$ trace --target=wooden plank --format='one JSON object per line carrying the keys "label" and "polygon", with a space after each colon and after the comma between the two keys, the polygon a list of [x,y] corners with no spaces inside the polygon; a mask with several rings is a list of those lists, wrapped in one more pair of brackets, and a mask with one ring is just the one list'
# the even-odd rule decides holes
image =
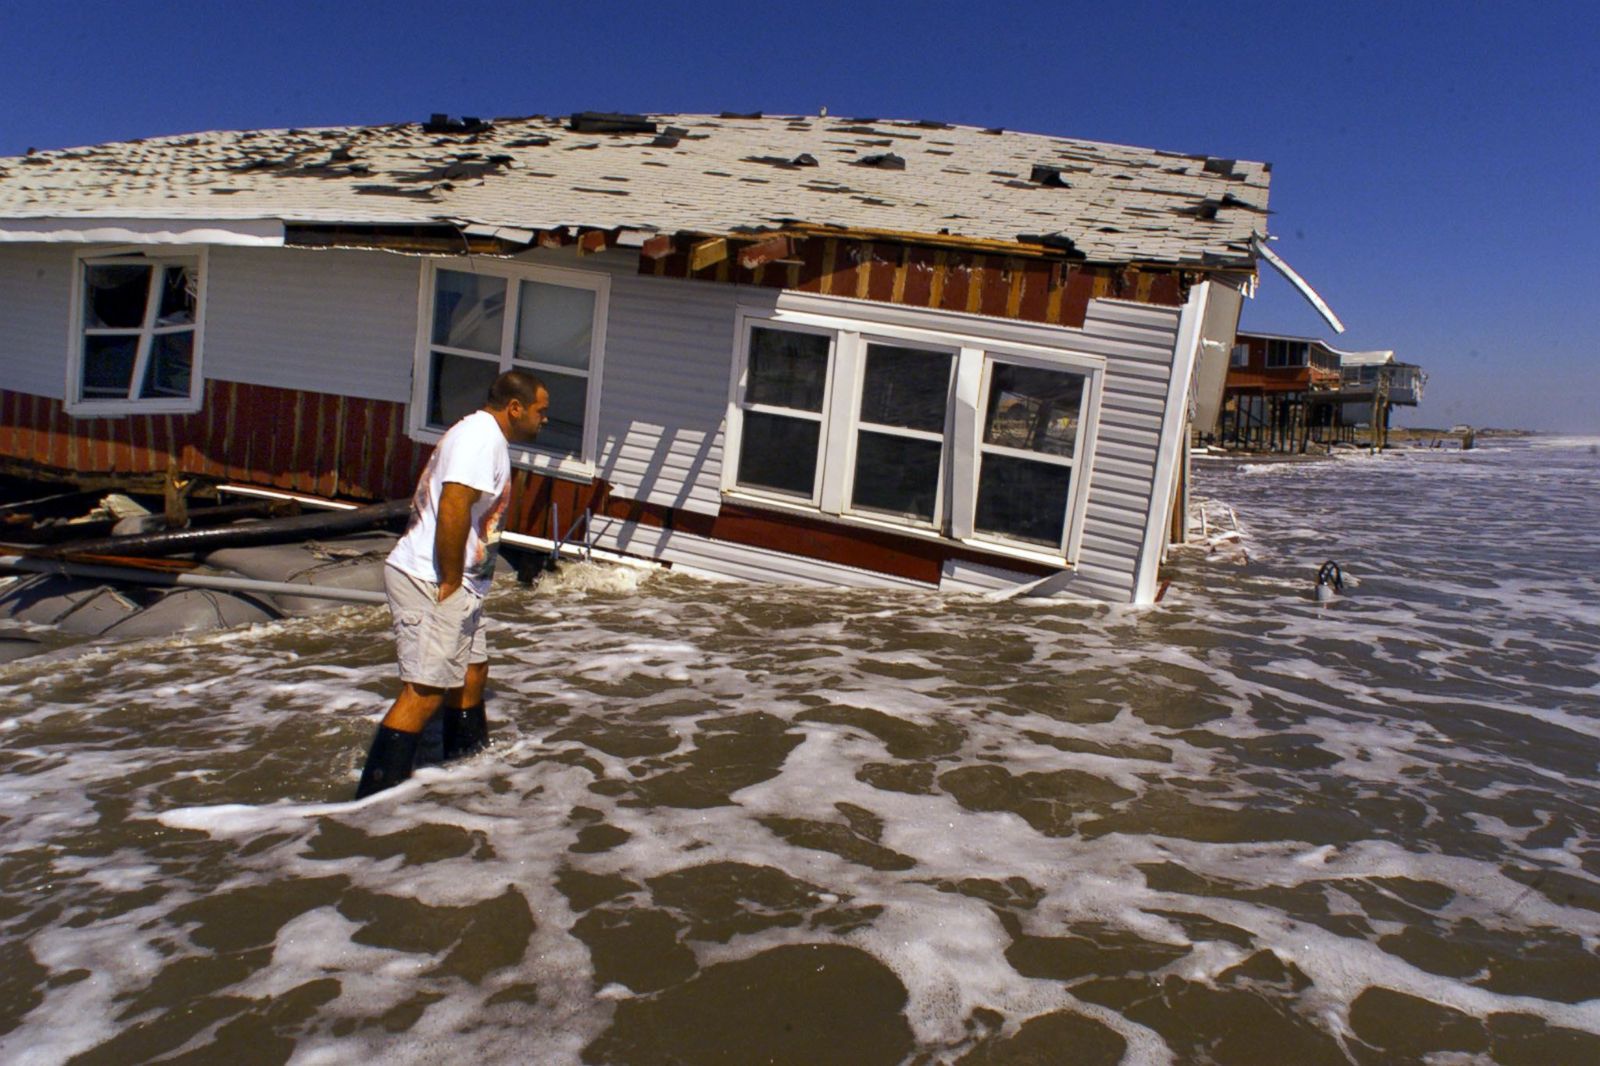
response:
{"label": "wooden plank", "polygon": [[689,254],[689,269],[691,273],[697,273],[722,262],[728,258],[729,248],[727,238],[716,237],[697,242],[691,248]]}
{"label": "wooden plank", "polygon": [[738,253],[738,261],[740,266],[748,270],[752,270],[777,260],[791,258],[794,253],[794,243],[791,238],[781,235],[743,246]]}
{"label": "wooden plank", "polygon": [[674,238],[670,235],[659,235],[647,239],[641,248],[640,253],[642,259],[652,262],[657,262],[674,253],[675,247]]}

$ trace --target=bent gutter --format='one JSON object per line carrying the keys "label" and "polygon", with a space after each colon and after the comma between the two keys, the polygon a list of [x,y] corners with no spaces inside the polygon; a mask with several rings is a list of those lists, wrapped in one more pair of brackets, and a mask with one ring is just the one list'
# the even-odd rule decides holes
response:
{"label": "bent gutter", "polygon": [[1193,287],[1181,313],[1161,430],[1161,435],[1143,541],[1136,569],[1133,603],[1148,604],[1154,602],[1159,568],[1167,533],[1168,520],[1176,491],[1178,465],[1182,460],[1190,384],[1199,351],[1213,281],[1206,280]]}
{"label": "bent gutter", "polygon": [[1336,333],[1343,333],[1346,329],[1343,323],[1311,285],[1285,261],[1268,247],[1265,239],[1259,233],[1251,237],[1251,246],[1262,258],[1276,269],[1318,312]]}

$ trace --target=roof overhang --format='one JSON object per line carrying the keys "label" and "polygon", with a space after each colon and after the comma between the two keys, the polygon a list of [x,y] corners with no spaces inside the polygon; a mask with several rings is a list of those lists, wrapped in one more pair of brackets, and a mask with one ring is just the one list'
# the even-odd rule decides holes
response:
{"label": "roof overhang", "polygon": [[115,243],[195,245],[283,246],[285,225],[278,219],[165,219],[75,216],[0,219],[0,243]]}

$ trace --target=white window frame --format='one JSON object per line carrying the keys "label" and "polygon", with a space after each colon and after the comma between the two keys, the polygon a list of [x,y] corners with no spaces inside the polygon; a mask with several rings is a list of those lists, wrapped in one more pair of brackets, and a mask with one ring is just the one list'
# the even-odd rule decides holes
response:
{"label": "white window frame", "polygon": [[[832,382],[837,370],[840,346],[836,333],[824,328],[741,315],[736,333],[736,360],[731,405],[737,409],[737,420],[742,433],[744,412],[751,412],[817,422],[819,426],[819,444],[811,494],[805,498],[776,489],[738,485],[737,452],[733,453],[735,461],[724,466],[723,480],[725,489],[732,485],[740,492],[784,502],[803,504],[810,507],[822,507],[822,483],[830,441]],[[748,385],[750,338],[757,327],[827,337],[829,342],[821,412],[812,412],[792,408],[748,402],[744,396]]]}
{"label": "white window frame", "polygon": [[[1072,471],[1067,509],[1059,548],[1063,557],[1075,558],[1081,532],[1088,477],[1080,468],[1080,457],[1084,454],[1090,407],[1098,419],[1098,382],[1077,367],[1066,366],[1052,353],[1007,346],[990,346],[985,353],[977,405],[972,458],[971,490],[962,500],[970,509],[956,520],[968,542],[1002,544],[1017,552],[1041,552],[1042,545],[994,532],[981,532],[976,529],[976,502],[983,455],[995,455],[1068,468]],[[999,363],[1081,374],[1086,377],[1072,456],[1059,456],[1006,446],[985,443],[982,438],[983,424],[988,408],[995,368]],[[1096,388],[1091,398],[1090,388]]]}
{"label": "white window frame", "polygon": [[[775,305],[745,305],[738,310],[734,335],[721,492],[730,501],[931,539],[956,542],[987,553],[1060,566],[1076,563],[1088,500],[1106,362],[1105,357],[1059,346],[1060,336],[1048,327],[959,313],[932,311],[808,294],[783,293]],[[1086,380],[1073,458],[1062,463],[1074,467],[1061,544],[1055,548],[977,531],[974,527],[980,449],[1015,451],[980,445],[981,425],[994,363],[1014,363],[1081,374]],[[850,507],[866,348],[872,342],[955,352],[947,414],[939,496],[933,523]],[[750,330],[758,326],[828,333],[834,337],[824,395],[823,435],[812,500],[738,484]],[[1027,451],[1021,458],[1059,460]]]}
{"label": "white window frame", "polygon": [[[829,438],[830,444],[837,444],[838,461],[843,465],[837,479],[840,497],[831,513],[940,531],[948,522],[947,510],[950,493],[951,454],[954,446],[955,386],[959,370],[961,348],[960,344],[917,341],[890,333],[857,330],[846,333],[848,352],[842,369],[850,375],[849,403],[841,404],[841,414]],[[948,353],[952,357],[946,395],[944,424],[939,434],[866,422],[860,418],[860,404],[869,347],[874,344]],[[929,521],[852,506],[859,435],[863,430],[911,439],[928,440],[937,436],[941,445],[940,473],[936,493],[934,517]]]}
{"label": "white window frame", "polygon": [[[64,408],[69,415],[80,417],[110,417],[133,414],[188,414],[201,410],[204,391],[203,359],[208,258],[205,246],[163,246],[157,249],[140,246],[76,249],[73,254]],[[158,327],[153,324],[158,302],[148,297],[145,318],[139,330],[138,349],[130,380],[130,394],[141,386],[155,337],[163,334],[190,331],[193,337],[189,395],[185,397],[129,398],[85,398],[82,393],[83,353],[85,338],[92,334],[132,334],[132,328],[88,330],[83,321],[85,302],[85,271],[91,265],[140,265],[152,268],[152,285],[157,284],[165,267],[179,265],[192,267],[196,281],[195,321],[192,326]]]}
{"label": "white window frame", "polygon": [[[578,457],[539,448],[538,442],[510,445],[512,465],[567,479],[589,480],[595,476],[598,441],[598,422],[611,280],[608,274],[516,262],[445,259],[424,259],[419,285],[418,319],[408,426],[411,438],[427,443],[436,443],[448,428],[429,425],[427,419],[432,351],[438,350],[450,355],[495,363],[501,371],[524,367],[537,376],[543,372],[587,379],[582,446]],[[589,365],[586,371],[514,359],[517,322],[523,281],[590,290],[595,294]],[[499,356],[432,344],[437,273],[442,270],[500,278],[507,282]]]}

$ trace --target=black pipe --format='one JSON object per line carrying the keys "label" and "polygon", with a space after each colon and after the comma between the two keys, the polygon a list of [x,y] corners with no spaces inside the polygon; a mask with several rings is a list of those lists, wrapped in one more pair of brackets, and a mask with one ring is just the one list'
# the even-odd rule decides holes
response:
{"label": "black pipe", "polygon": [[59,544],[45,551],[34,551],[36,557],[56,557],[85,554],[109,554],[121,556],[165,556],[226,548],[298,542],[313,536],[353,532],[384,524],[409,512],[410,499],[401,499],[355,508],[231,525],[213,529],[168,531]]}

